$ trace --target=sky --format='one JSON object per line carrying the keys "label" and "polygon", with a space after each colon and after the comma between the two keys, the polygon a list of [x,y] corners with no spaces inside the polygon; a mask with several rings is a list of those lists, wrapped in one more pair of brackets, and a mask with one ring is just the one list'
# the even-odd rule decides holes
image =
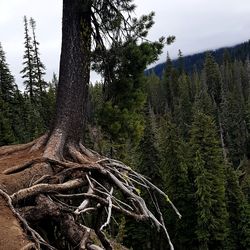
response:
{"label": "sky", "polygon": [[[165,47],[163,53],[159,58],[158,63],[164,61],[168,50],[171,58],[176,58],[179,48],[184,55],[188,55],[210,49],[214,49],[226,46],[230,46],[250,39],[250,0],[149,0],[134,0],[137,7],[135,14],[138,16],[153,11],[155,12],[155,24],[149,34],[149,39],[153,41],[162,36],[172,35],[176,36],[176,40],[174,44]],[[17,83],[22,90],[22,80],[20,73],[22,69],[22,65],[24,49],[24,37],[23,16],[32,17],[35,19],[37,25],[36,30],[37,39],[40,43],[40,48],[41,59],[46,67],[46,81],[52,80],[53,71],[58,75],[61,41],[62,0],[0,0],[0,41],[6,54],[6,58],[12,73],[15,77]],[[92,73],[92,81],[94,82],[99,77]]]}

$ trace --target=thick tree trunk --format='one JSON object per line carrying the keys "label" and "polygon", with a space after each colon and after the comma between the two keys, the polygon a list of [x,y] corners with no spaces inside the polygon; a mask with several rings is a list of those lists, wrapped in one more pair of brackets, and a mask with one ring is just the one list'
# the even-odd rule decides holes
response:
{"label": "thick tree trunk", "polygon": [[90,17],[91,13],[91,1],[71,0],[64,0],[63,5],[62,42],[60,64],[59,80],[56,107],[56,113],[55,120],[52,132],[52,136],[60,131],[63,140],[78,142],[83,134],[84,117],[84,112],[87,96],[90,71],[90,60],[91,38],[91,21]]}
{"label": "thick tree trunk", "polygon": [[[14,249],[41,249],[41,245],[49,249],[56,249],[49,244],[52,244],[60,249],[75,249],[84,250],[103,249],[94,244],[97,236],[105,249],[123,249],[122,247],[116,248],[114,243],[109,240],[105,233],[105,229],[111,221],[113,210],[124,214],[137,220],[150,220],[158,230],[163,229],[169,241],[169,245],[173,248],[159,208],[156,216],[148,209],[144,200],[136,191],[146,187],[148,192],[156,192],[162,195],[173,208],[179,217],[181,216],[166,194],[141,175],[119,161],[101,156],[96,152],[87,149],[81,143],[81,139],[84,129],[84,120],[90,71],[91,35],[91,6],[94,0],[63,0],[63,6],[62,50],[61,48],[60,68],[55,120],[50,133],[26,145],[10,146],[0,148],[0,210],[0,225],[5,227],[0,229],[0,248],[4,250]],[[84,217],[86,213],[92,213],[92,217],[97,217],[99,221],[93,231],[85,226]],[[61,247],[59,243],[70,244],[69,248]],[[3,233],[4,228],[8,228],[7,235]],[[103,213],[105,207],[109,215]],[[8,215],[9,220],[5,220]],[[15,231],[12,226],[16,226]],[[32,228],[34,226],[37,231]]]}

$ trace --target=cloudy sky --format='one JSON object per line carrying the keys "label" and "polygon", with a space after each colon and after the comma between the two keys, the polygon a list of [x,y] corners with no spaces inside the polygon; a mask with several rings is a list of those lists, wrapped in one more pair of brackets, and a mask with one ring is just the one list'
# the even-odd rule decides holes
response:
{"label": "cloudy sky", "polygon": [[[165,48],[163,55],[159,58],[159,62],[164,61],[168,50],[171,57],[176,57],[179,48],[186,55],[205,50],[218,48],[224,46],[229,46],[250,39],[250,0],[150,0],[134,0],[138,7],[136,13],[138,15],[152,11],[156,12],[155,23],[148,37],[153,40],[163,35],[176,35],[176,42],[172,45]],[[23,44],[24,39],[23,16],[32,17],[36,20],[37,26],[37,37],[40,44],[41,59],[46,66],[47,70],[46,80],[51,80],[53,72],[58,72],[61,38],[61,22],[62,0],[0,0],[0,41],[6,53],[7,60],[19,86],[21,87],[22,80],[19,73],[22,70]],[[96,80],[94,75],[93,80]]]}

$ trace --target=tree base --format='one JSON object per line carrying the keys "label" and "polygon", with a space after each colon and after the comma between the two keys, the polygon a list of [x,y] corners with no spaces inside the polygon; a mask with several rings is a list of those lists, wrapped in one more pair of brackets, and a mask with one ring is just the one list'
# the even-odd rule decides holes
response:
{"label": "tree base", "polygon": [[[138,220],[151,220],[159,230],[163,229],[168,237],[171,248],[173,248],[166,229],[156,200],[152,201],[156,204],[157,217],[148,209],[140,194],[140,189],[144,188],[150,192],[157,192],[163,195],[172,206],[179,216],[180,215],[167,196],[147,179],[121,162],[101,156],[97,153],[84,147],[81,143],[77,144],[67,143],[58,136],[54,137],[47,142],[47,134],[40,138],[28,144],[9,146],[0,148],[0,204],[3,208],[0,214],[1,227],[0,232],[0,241],[1,249],[88,249],[115,249],[115,244],[108,239],[105,229],[109,224],[114,213],[118,212]],[[85,223],[92,213],[96,219],[93,223]],[[7,228],[7,233],[2,233]]]}

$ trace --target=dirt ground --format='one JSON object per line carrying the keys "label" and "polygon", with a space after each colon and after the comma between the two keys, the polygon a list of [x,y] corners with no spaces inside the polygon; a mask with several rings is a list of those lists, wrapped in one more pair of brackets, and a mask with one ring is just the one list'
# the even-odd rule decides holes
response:
{"label": "dirt ground", "polygon": [[[30,242],[26,238],[21,226],[18,220],[12,212],[4,198],[0,194],[0,250],[21,250],[25,246],[27,246]],[[9,186],[7,189],[8,184],[13,182],[13,186],[20,182],[16,176],[16,175],[10,176],[12,175],[6,176],[2,172],[10,167],[12,167],[27,161],[27,153],[25,150],[17,153],[2,157],[0,155],[0,185],[3,190],[8,189],[9,192]],[[33,157],[37,157],[40,153],[35,153]]]}
{"label": "dirt ground", "polygon": [[9,208],[5,200],[1,197],[0,198],[0,250],[21,250],[24,246],[29,244],[29,241],[27,241],[20,225],[16,218]]}

